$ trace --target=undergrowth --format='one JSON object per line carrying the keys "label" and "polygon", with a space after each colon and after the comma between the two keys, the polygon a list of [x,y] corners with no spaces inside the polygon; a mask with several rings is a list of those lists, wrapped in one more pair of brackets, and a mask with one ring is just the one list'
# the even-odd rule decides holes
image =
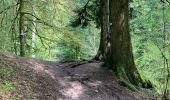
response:
{"label": "undergrowth", "polygon": [[9,96],[11,92],[16,90],[16,86],[15,85],[12,81],[12,77],[14,73],[14,69],[10,66],[5,63],[5,61],[0,60],[0,99],[3,99],[7,97],[8,94]]}

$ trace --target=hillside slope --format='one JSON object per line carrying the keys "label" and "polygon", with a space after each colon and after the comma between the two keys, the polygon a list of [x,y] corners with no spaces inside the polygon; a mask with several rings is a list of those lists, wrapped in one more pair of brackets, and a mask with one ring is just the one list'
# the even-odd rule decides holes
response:
{"label": "hillside slope", "polygon": [[[119,85],[117,79],[111,71],[105,68],[101,67],[102,63],[100,62],[91,62],[86,63],[85,61],[75,62],[57,62],[43,61],[35,59],[14,56],[1,52],[0,55],[0,100],[14,100],[12,99],[23,100],[27,99],[34,100],[146,100],[146,95],[139,93],[135,93],[122,86]],[[10,75],[3,74],[3,71],[8,72]],[[12,70],[9,72],[7,71]]]}

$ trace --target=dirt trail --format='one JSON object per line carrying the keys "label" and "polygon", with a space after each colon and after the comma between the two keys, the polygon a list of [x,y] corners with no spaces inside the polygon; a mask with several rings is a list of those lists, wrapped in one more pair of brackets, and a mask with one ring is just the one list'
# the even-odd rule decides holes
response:
{"label": "dirt trail", "polygon": [[107,69],[103,67],[101,62],[96,62],[86,63],[86,61],[81,61],[79,62],[64,62],[60,63],[52,62],[42,62],[47,66],[47,70],[48,70],[55,75],[51,77],[53,77],[58,81],[59,87],[60,88],[59,91],[62,95],[62,99],[61,97],[60,100],[144,100],[147,99],[143,97],[143,96],[136,93],[134,93],[130,91],[126,88],[118,84],[118,81],[116,77],[114,77],[114,75],[112,71]]}
{"label": "dirt trail", "polygon": [[112,71],[107,69],[103,67],[101,67],[102,63],[100,62],[94,62],[86,63],[86,61],[74,62],[56,62],[44,61],[35,59],[13,56],[2,53],[0,53],[0,59],[2,59],[8,63],[10,66],[14,65],[10,63],[14,63],[15,67],[17,68],[19,72],[15,74],[15,80],[17,85],[17,90],[13,93],[11,93],[11,95],[16,97],[20,99],[20,100],[24,99],[41,100],[146,100],[145,95],[140,93],[135,93],[122,86],[119,85],[117,79],[114,75]]}

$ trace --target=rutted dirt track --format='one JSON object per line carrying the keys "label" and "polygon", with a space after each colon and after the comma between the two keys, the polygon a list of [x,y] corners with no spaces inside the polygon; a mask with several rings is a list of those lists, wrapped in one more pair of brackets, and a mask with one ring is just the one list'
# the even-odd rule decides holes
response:
{"label": "rutted dirt track", "polygon": [[[10,93],[10,94],[12,98],[16,98],[20,100],[30,99],[33,100],[146,100],[146,98],[145,94],[139,93],[135,93],[122,86],[119,85],[117,79],[114,75],[112,71],[107,69],[103,67],[101,67],[102,63],[100,62],[89,62],[85,61],[73,62],[57,62],[43,61],[34,59],[24,58],[21,57],[8,55],[9,54],[0,53],[0,60],[3,61],[3,64],[8,65],[9,67],[14,66],[15,70],[16,68],[16,72],[13,76],[12,79],[16,85],[17,86],[16,91]],[[0,96],[0,99],[5,98]],[[2,64],[2,63],[0,63],[1,66]]]}

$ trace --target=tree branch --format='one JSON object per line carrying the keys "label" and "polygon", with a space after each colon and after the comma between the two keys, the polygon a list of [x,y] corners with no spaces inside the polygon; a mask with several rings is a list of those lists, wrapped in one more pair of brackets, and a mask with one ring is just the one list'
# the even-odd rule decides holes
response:
{"label": "tree branch", "polygon": [[0,12],[0,15],[6,11],[6,10],[10,10],[9,9],[18,5],[18,3],[14,5],[12,5],[4,9]]}

